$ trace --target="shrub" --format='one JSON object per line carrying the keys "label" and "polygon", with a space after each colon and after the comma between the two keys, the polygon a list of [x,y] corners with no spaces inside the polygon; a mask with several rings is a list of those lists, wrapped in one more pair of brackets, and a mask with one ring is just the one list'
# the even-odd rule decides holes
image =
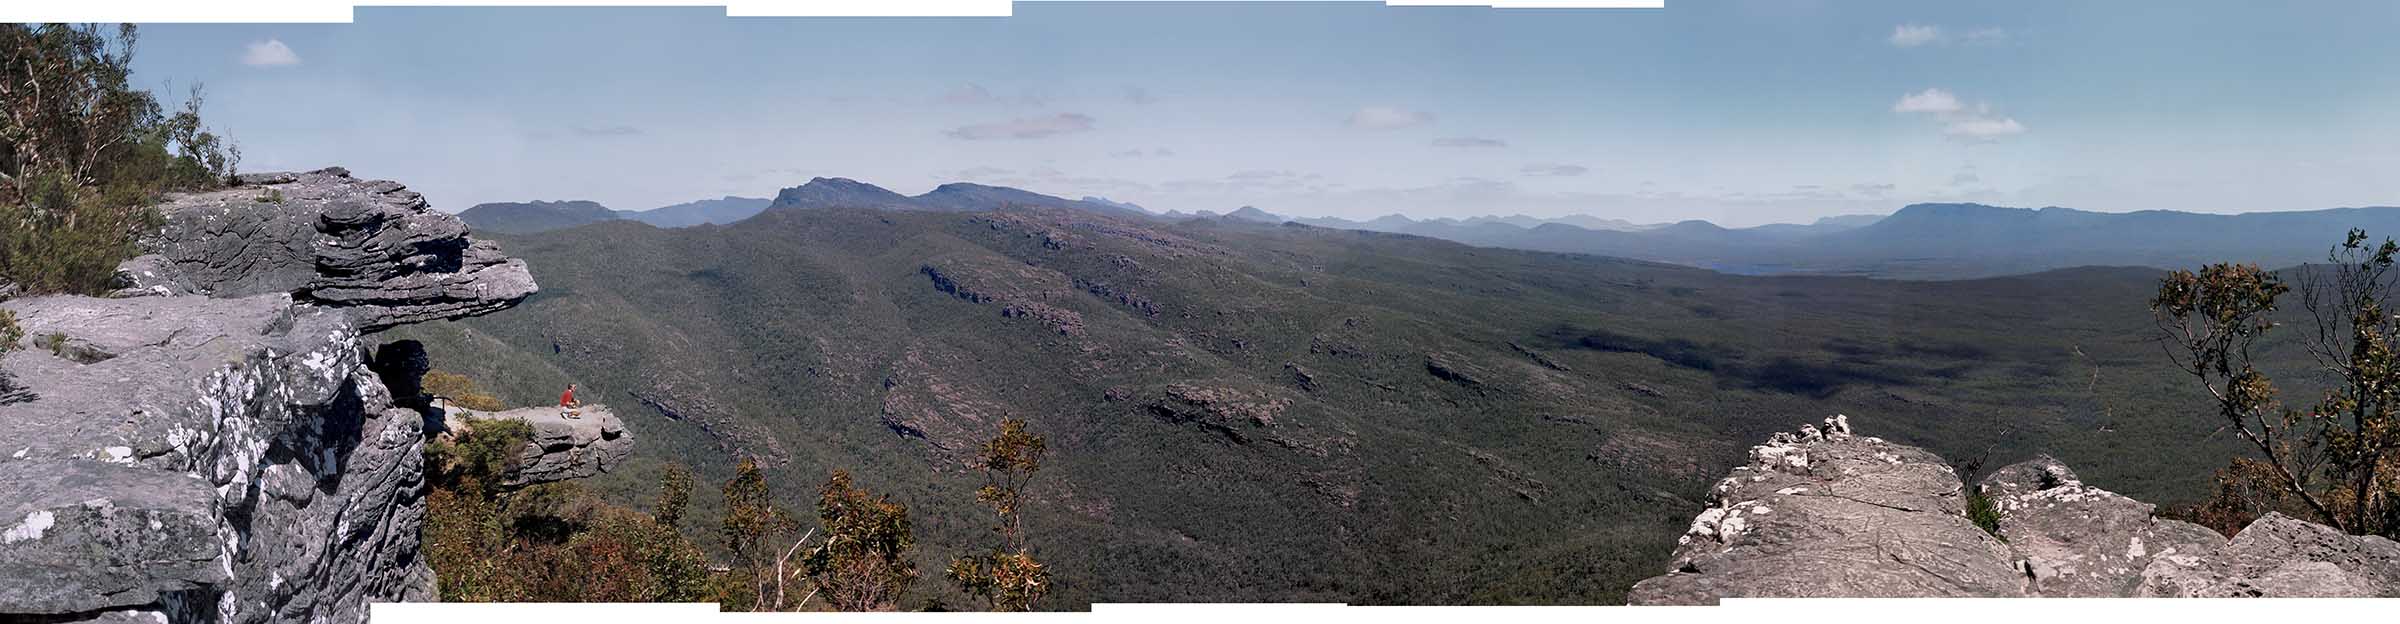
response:
{"label": "shrub", "polygon": [[4,354],[17,348],[19,341],[23,339],[24,333],[16,318],[15,314],[12,310],[0,309],[0,354]]}
{"label": "shrub", "polygon": [[2235,517],[2281,505],[2249,491],[2262,484],[2278,489],[2320,521],[2350,533],[2400,535],[2400,494],[2400,395],[2400,320],[2393,316],[2394,270],[2400,263],[2400,243],[2388,238],[2374,246],[2364,231],[2355,229],[2327,254],[2328,266],[2300,268],[2301,300],[2314,327],[2302,333],[2305,347],[2321,369],[2334,373],[2334,385],[2317,404],[2301,411],[2278,403],[2276,385],[2253,364],[2253,344],[2278,324],[2272,319],[2280,297],[2292,290],[2280,276],[2251,265],[2216,264],[2194,271],[2177,271],[2163,280],[2150,308],[2171,345],[2169,355],[2208,392],[2222,427],[2250,443],[2259,454],[2255,464],[2235,464],[2233,493],[2221,479],[2219,513]]}
{"label": "shrub", "polygon": [[421,382],[424,393],[445,398],[453,405],[471,410],[482,411],[499,411],[505,408],[505,404],[493,395],[485,391],[473,380],[463,375],[435,369],[426,372]]}
{"label": "shrub", "polygon": [[769,587],[780,587],[780,574],[774,570],[789,534],[796,529],[797,523],[790,514],[775,503],[762,471],[753,459],[746,458],[736,467],[736,475],[722,487],[726,515],[721,522],[719,536],[731,557],[732,571],[747,581],[744,589],[726,596],[727,600],[739,600],[741,606],[734,610],[778,610],[780,601],[769,598]]}
{"label": "shrub", "polygon": [[[531,601],[542,602],[686,602],[713,599],[720,582],[700,549],[658,516],[680,514],[680,509],[660,509],[648,514],[609,504],[573,482],[548,483],[510,492],[495,487],[532,431],[522,421],[474,421],[471,431],[451,442],[428,445],[428,463],[435,477],[428,497],[422,549],[437,578],[443,600],[457,602]],[[677,488],[673,470],[662,486],[662,502]]]}
{"label": "shrub", "polygon": [[823,545],[804,558],[805,569],[829,605],[840,611],[891,611],[919,574],[908,551],[915,544],[907,507],[854,486],[848,472],[836,470],[820,490],[819,515],[825,537]]}
{"label": "shrub", "polygon": [[1027,431],[1024,420],[1003,419],[999,435],[981,445],[975,466],[985,477],[985,484],[977,493],[978,501],[990,506],[999,517],[994,531],[1002,536],[1002,546],[985,555],[955,558],[945,571],[947,576],[967,594],[984,598],[994,611],[1029,611],[1049,589],[1049,574],[1042,564],[1030,556],[1021,531],[1023,494],[1046,456],[1046,440]]}
{"label": "shrub", "polygon": [[195,87],[180,109],[169,115],[149,92],[129,87],[130,62],[136,38],[134,26],[0,24],[0,100],[0,218],[0,275],[19,284],[29,294],[64,292],[95,294],[107,290],[117,263],[137,253],[136,236],[157,225],[158,215],[149,206],[161,192],[209,188],[223,184],[233,174],[240,152],[200,124],[201,92]]}
{"label": "shrub", "polygon": [[1999,521],[1999,513],[1991,498],[1978,487],[1969,486],[1966,490],[1966,507],[1965,512],[1968,519],[1979,528],[1999,539],[2006,541],[2000,534]]}

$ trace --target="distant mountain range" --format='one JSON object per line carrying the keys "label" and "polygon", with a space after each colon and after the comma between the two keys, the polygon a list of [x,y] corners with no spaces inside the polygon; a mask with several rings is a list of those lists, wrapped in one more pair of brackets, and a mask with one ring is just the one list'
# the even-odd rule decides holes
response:
{"label": "distant mountain range", "polygon": [[1014,188],[970,183],[949,183],[917,196],[905,196],[878,186],[845,178],[817,177],[800,186],[784,189],[778,193],[768,210],[850,207],[961,212],[992,210],[1010,206],[1048,207],[1069,208],[1116,216],[1149,218],[1152,214],[1136,206],[1095,198],[1072,200]]}
{"label": "distant mountain range", "polygon": [[2226,260],[2280,267],[2322,260],[2326,249],[2354,226],[2376,234],[2400,234],[2400,208],[2378,207],[2224,215],[2163,211],[2101,213],[2054,207],[2031,209],[1957,203],[1908,205],[1892,215],[1829,216],[1810,223],[1727,228],[1702,220],[1650,225],[1583,215],[1545,218],[1522,215],[1421,219],[1395,214],[1362,221],[1328,217],[1286,217],[1249,205],[1227,212],[1154,212],[1132,203],[1091,196],[1069,199],[1014,188],[968,183],[949,183],[912,197],[853,179],[820,177],[779,192],[772,200],[730,197],[635,212],[610,210],[590,201],[481,204],[460,214],[474,228],[501,233],[530,233],[626,218],[662,227],[731,223],[765,211],[843,207],[959,212],[993,210],[1011,206],[1067,208],[1118,217],[1171,222],[1202,218],[1260,224],[1285,224],[1417,235],[1488,247],[1609,256],[1688,265],[1737,274],[1829,274],[1911,279],[1960,279],[2029,273],[2078,266],[2134,266],[2176,268]]}
{"label": "distant mountain range", "polygon": [[613,210],[589,200],[557,201],[508,202],[478,204],[458,214],[474,230],[510,234],[526,234],[574,227],[599,222],[623,219],[638,221],[660,227],[684,227],[706,224],[727,224],[754,216],[769,205],[769,199],[728,196],[718,199],[701,200],[641,211]]}

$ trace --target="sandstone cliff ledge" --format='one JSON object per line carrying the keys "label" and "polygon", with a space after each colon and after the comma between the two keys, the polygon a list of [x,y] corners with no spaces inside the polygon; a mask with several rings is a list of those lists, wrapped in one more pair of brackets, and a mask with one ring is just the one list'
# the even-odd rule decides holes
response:
{"label": "sandstone cliff ledge", "polygon": [[366,332],[405,323],[486,313],[508,308],[535,291],[525,267],[393,182],[358,180],[335,168],[306,173],[249,175],[233,188],[168,198],[165,227],[143,241],[149,253],[120,265],[115,297],[50,296],[0,301],[18,319],[25,335],[0,352],[0,621],[363,622],[370,602],[433,599],[435,584],[420,554],[425,415],[400,406],[368,362]]}
{"label": "sandstone cliff ledge", "polygon": [[2230,540],[2195,524],[2156,518],[2153,506],[2082,483],[2065,465],[2044,457],[2004,467],[1976,484],[2000,511],[1997,536],[1966,519],[1966,486],[1942,458],[1913,447],[1851,433],[1847,418],[1838,416],[1751,449],[1751,461],[1720,482],[1680,543],[1668,573],[1637,583],[1627,597],[1632,604],[1710,604],[1733,597],[2400,597],[2400,544],[2384,538],[2346,535],[2327,527],[2274,514],[2259,519]]}
{"label": "sandstone cliff ledge", "polygon": [[630,455],[633,443],[620,418],[605,405],[589,404],[579,407],[576,418],[568,418],[558,407],[532,407],[493,412],[477,412],[451,408],[445,414],[445,435],[471,429],[470,420],[512,420],[526,423],[532,427],[532,438],[520,451],[511,471],[505,477],[502,486],[511,488],[540,483],[592,477],[613,469]]}

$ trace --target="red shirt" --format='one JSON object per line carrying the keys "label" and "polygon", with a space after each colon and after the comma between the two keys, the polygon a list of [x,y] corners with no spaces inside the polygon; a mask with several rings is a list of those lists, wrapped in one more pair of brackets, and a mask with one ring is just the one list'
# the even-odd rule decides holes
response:
{"label": "red shirt", "polygon": [[564,407],[572,405],[574,401],[573,396],[573,390],[571,387],[565,391],[560,400],[560,406]]}

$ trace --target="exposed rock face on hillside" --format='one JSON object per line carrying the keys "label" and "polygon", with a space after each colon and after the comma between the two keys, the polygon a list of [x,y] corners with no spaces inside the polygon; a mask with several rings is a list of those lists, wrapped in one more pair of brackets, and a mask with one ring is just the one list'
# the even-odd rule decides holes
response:
{"label": "exposed rock face on hillside", "polygon": [[466,225],[453,216],[430,210],[421,196],[396,182],[354,179],[345,169],[330,168],[312,172],[244,175],[239,186],[211,192],[177,195],[159,207],[168,224],[145,244],[153,253],[136,258],[120,268],[121,294],[198,295],[233,298],[281,292],[304,304],[343,309],[362,330],[372,331],[402,324],[485,314],[512,306],[536,290],[524,262],[504,256],[495,244],[467,237]]}
{"label": "exposed rock face on hillside", "polygon": [[2383,538],[2345,535],[2326,527],[2270,513],[2230,541],[2198,525],[2153,517],[2154,506],[2083,484],[2069,468],[2045,456],[2002,468],[1976,484],[1999,512],[1997,536],[1967,520],[1965,486],[1944,460],[1918,448],[1851,434],[1847,419],[1839,416],[1751,449],[1752,462],[1720,482],[1678,547],[1670,572],[1638,583],[1627,597],[1632,604],[1709,604],[1726,597],[1945,597],[2400,596],[2400,545]]}
{"label": "exposed rock face on hillside", "polygon": [[119,266],[130,287],[116,298],[52,296],[4,301],[25,335],[0,351],[0,621],[353,622],[364,620],[369,602],[432,599],[435,585],[418,552],[422,519],[424,415],[396,405],[384,381],[369,367],[364,330],[419,320],[480,314],[510,306],[535,288],[523,268],[392,182],[359,182],[334,169],[311,173],[252,176],[239,188],[175,198],[165,207],[168,225],[149,242],[153,252]]}
{"label": "exposed rock face on hillside", "polygon": [[605,405],[583,405],[571,419],[559,407],[533,407],[494,412],[465,413],[456,411],[448,413],[452,429],[471,428],[464,419],[521,421],[532,426],[533,436],[523,449],[503,485],[510,487],[590,477],[611,470],[630,455],[634,443],[619,417]]}
{"label": "exposed rock face on hillside", "polygon": [[9,302],[34,344],[58,334],[85,356],[69,357],[38,346],[0,355],[0,367],[36,398],[0,408],[0,491],[0,523],[9,524],[0,562],[0,613],[95,616],[122,610],[161,612],[173,621],[360,620],[369,602],[431,598],[431,574],[417,558],[422,489],[421,415],[393,407],[383,385],[363,366],[360,334],[338,312],[294,306],[284,294],[237,299],[186,296],[112,300],[51,296]]}

